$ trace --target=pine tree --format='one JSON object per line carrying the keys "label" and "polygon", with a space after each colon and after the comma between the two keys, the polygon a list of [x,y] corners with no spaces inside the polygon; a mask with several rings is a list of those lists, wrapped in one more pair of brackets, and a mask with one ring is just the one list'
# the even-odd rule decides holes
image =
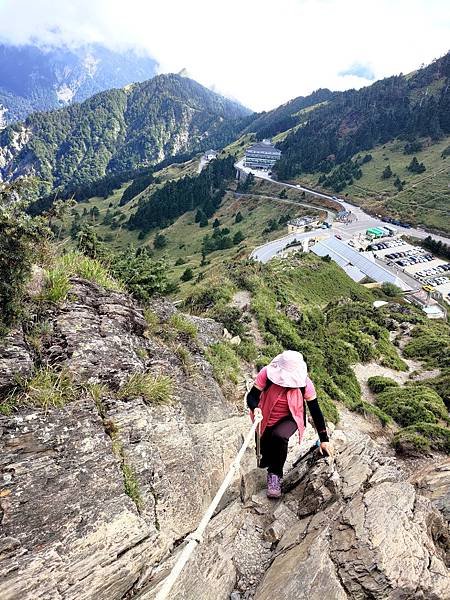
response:
{"label": "pine tree", "polygon": [[245,237],[241,230],[238,230],[233,237],[233,244],[236,245],[240,244],[245,238]]}
{"label": "pine tree", "polygon": [[383,171],[382,175],[382,179],[387,179],[391,177],[392,177],[393,173],[391,169],[390,165],[387,165]]}
{"label": "pine tree", "polygon": [[188,269],[187,267],[181,276],[181,278],[180,276],[181,281],[185,282],[189,281],[193,279],[194,275],[192,268],[188,267]]}

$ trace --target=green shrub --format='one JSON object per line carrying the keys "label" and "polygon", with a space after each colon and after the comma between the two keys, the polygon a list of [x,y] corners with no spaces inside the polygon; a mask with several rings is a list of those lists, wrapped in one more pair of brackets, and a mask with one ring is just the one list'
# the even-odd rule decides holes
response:
{"label": "green shrub", "polygon": [[428,367],[435,367],[448,368],[450,365],[450,329],[446,324],[440,323],[428,323],[417,326],[412,332],[412,339],[405,347],[403,351],[405,356],[409,358],[414,358],[423,360]]}
{"label": "green shrub", "polygon": [[391,425],[393,419],[382,410],[378,407],[370,403],[365,401],[361,401],[360,403],[356,404],[355,409],[358,412],[366,416],[366,414],[371,414],[377,417],[383,426]]}
{"label": "green shrub", "polygon": [[446,369],[441,374],[436,377],[427,379],[417,383],[411,383],[411,385],[425,385],[433,389],[442,399],[447,408],[448,411],[450,411],[450,369]]}
{"label": "green shrub", "polygon": [[160,323],[158,315],[151,309],[148,307],[146,307],[143,312],[145,320],[146,320],[149,332],[154,333],[159,327]]}
{"label": "green shrub", "polygon": [[402,451],[410,445],[419,450],[424,451],[428,450],[430,447],[435,450],[445,452],[450,455],[450,429],[438,425],[427,423],[417,423],[417,424],[407,427],[399,431],[394,438],[394,444],[398,450]]}
{"label": "green shrub", "polygon": [[194,365],[193,361],[192,356],[188,349],[181,345],[176,348],[175,352],[179,359],[182,364],[183,372],[184,370],[185,375],[192,375],[194,371]]}
{"label": "green shrub", "polygon": [[388,282],[384,282],[381,287],[382,290],[386,296],[393,297],[398,296],[403,294],[403,291],[397,286],[393,284]]}
{"label": "green shrub", "polygon": [[253,340],[243,340],[236,348],[236,352],[239,356],[241,358],[246,361],[250,363],[254,363],[258,359],[259,353],[258,349],[255,344]]}
{"label": "green shrub", "polygon": [[383,335],[377,340],[376,347],[380,357],[380,361],[381,365],[398,371],[408,371],[408,365],[400,357],[394,345],[390,341],[387,332],[383,332]]}
{"label": "green shrub", "polygon": [[26,213],[25,209],[28,204],[35,185],[31,180],[23,178],[9,184],[5,183],[0,183],[0,335],[4,335],[10,326],[14,325],[22,316],[24,308],[24,298],[26,286],[31,274],[32,265],[39,256],[50,236],[50,232],[46,226],[43,218],[32,218]]}
{"label": "green shrub", "polygon": [[78,252],[71,252],[58,258],[54,267],[47,271],[45,287],[40,299],[45,301],[54,302],[61,301],[65,299],[70,288],[69,278],[73,276],[78,276],[93,282],[107,289],[114,291],[123,291],[123,286],[114,279],[110,274],[108,270],[100,261],[88,257]]}
{"label": "green shrub", "polygon": [[124,482],[124,486],[125,492],[133,501],[138,509],[142,509],[143,502],[140,489],[138,480],[135,472],[133,468],[124,460],[121,466]]}
{"label": "green shrub", "polygon": [[397,452],[405,454],[427,454],[430,449],[430,442],[426,437],[417,433],[414,427],[402,429],[395,434],[393,442],[395,448]]}
{"label": "green shrub", "polygon": [[248,321],[248,315],[243,315],[243,311],[235,306],[225,306],[223,307],[219,307],[211,312],[211,317],[222,323],[227,330],[234,336],[239,335],[242,339],[248,333],[248,329],[247,325]]}
{"label": "green shrub", "polygon": [[42,300],[55,303],[65,300],[69,291],[70,287],[69,275],[65,271],[60,268],[55,268],[46,272],[46,276],[44,290],[40,297]]}
{"label": "green shrub", "polygon": [[394,418],[394,420],[404,427],[422,422],[427,423],[435,423],[440,419],[448,420],[448,413],[442,399],[431,389],[425,386],[405,386],[403,387],[390,387],[376,397],[376,405],[387,414]]}
{"label": "green shrub", "polygon": [[206,351],[206,357],[212,366],[215,379],[221,384],[230,381],[235,384],[238,383],[240,373],[240,362],[236,354],[234,347],[225,342],[219,342],[210,346]]}
{"label": "green shrub", "polygon": [[234,289],[232,285],[228,283],[219,282],[219,283],[210,282],[208,286],[195,289],[186,299],[184,303],[184,306],[194,313],[199,314],[204,313],[210,309],[226,305],[231,299],[233,295]]}
{"label": "green shrub", "polygon": [[170,377],[161,375],[152,375],[148,373],[136,373],[131,375],[127,381],[121,387],[117,395],[121,399],[130,399],[142,397],[146,403],[157,404],[167,404],[171,402],[172,398],[172,391],[173,385]]}
{"label": "green shrub", "polygon": [[318,394],[319,402],[322,412],[326,421],[334,422],[334,424],[338,423],[339,419],[339,413],[332,399],[325,393]]}
{"label": "green shrub", "polygon": [[398,383],[394,380],[388,377],[380,376],[373,376],[368,379],[367,383],[370,390],[375,393],[379,393],[384,391],[388,388],[393,387],[398,387]]}

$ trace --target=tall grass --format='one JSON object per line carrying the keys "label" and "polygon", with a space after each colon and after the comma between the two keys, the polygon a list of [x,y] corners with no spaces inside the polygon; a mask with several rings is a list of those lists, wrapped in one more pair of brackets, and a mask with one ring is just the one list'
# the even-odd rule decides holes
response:
{"label": "tall grass", "polygon": [[179,313],[175,313],[169,320],[169,326],[176,330],[178,332],[185,335],[190,338],[195,338],[197,335],[197,326],[189,320],[183,315]]}
{"label": "tall grass", "polygon": [[49,367],[44,367],[36,371],[31,378],[20,383],[17,389],[11,394],[7,400],[11,406],[14,404],[18,406],[24,405],[38,407],[47,410],[50,408],[59,408],[76,399],[79,394],[79,387],[74,383],[70,374],[65,370],[58,372]]}
{"label": "tall grass", "polygon": [[146,403],[157,404],[167,404],[171,402],[173,386],[171,378],[167,376],[159,375],[152,375],[148,373],[135,373],[124,383],[117,394],[120,399],[129,399],[142,397]]}
{"label": "tall grass", "polygon": [[233,346],[224,342],[218,342],[209,347],[206,352],[206,357],[212,367],[215,379],[221,384],[225,383],[227,380],[237,384],[241,373],[240,368],[240,361],[236,354]]}
{"label": "tall grass", "polygon": [[46,272],[46,284],[40,299],[51,302],[59,302],[66,298],[70,288],[69,278],[73,276],[78,276],[95,283],[109,290],[116,291],[124,291],[123,285],[111,276],[106,266],[99,261],[88,257],[77,251],[73,251],[61,256],[57,258],[53,267]]}

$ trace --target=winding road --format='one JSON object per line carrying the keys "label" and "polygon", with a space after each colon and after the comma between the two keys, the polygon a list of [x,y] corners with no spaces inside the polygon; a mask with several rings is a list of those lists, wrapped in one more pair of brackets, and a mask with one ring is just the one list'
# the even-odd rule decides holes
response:
{"label": "winding road", "polygon": [[[303,191],[311,195],[329,200],[333,200],[341,205],[343,210],[351,211],[357,218],[354,222],[346,224],[334,221],[332,213],[328,211],[333,223],[333,232],[338,234],[342,239],[351,239],[356,233],[371,227],[381,227],[386,224],[378,218],[367,213],[360,207],[345,201],[341,199],[335,200],[333,196],[311,188],[299,185],[295,185],[278,181],[269,176],[267,172],[252,170],[244,166],[244,158],[235,163],[235,168],[244,173],[252,173],[255,177],[266,180],[283,187],[288,187]],[[268,261],[287,245],[291,241],[298,240],[323,234],[325,230],[318,229],[304,234],[290,234],[261,246],[253,251],[251,256],[257,260],[264,262]],[[432,235],[433,239],[439,240],[450,246],[450,238],[428,232],[420,228],[407,228],[395,225],[399,234],[411,235],[420,239],[423,239],[429,235]],[[318,208],[317,206],[309,205],[313,208]]]}

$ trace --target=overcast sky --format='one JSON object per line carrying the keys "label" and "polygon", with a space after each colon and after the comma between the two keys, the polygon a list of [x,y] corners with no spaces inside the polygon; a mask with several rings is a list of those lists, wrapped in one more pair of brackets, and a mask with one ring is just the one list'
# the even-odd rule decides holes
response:
{"label": "overcast sky", "polygon": [[100,42],[112,48],[135,48],[152,56],[160,63],[160,72],[177,72],[185,68],[194,79],[257,110],[268,110],[296,96],[307,94],[322,86],[338,90],[367,85],[376,79],[402,72],[406,73],[444,54],[450,47],[450,0],[149,0],[0,0],[0,40],[23,44],[32,40],[45,44],[79,45],[88,42]]}

